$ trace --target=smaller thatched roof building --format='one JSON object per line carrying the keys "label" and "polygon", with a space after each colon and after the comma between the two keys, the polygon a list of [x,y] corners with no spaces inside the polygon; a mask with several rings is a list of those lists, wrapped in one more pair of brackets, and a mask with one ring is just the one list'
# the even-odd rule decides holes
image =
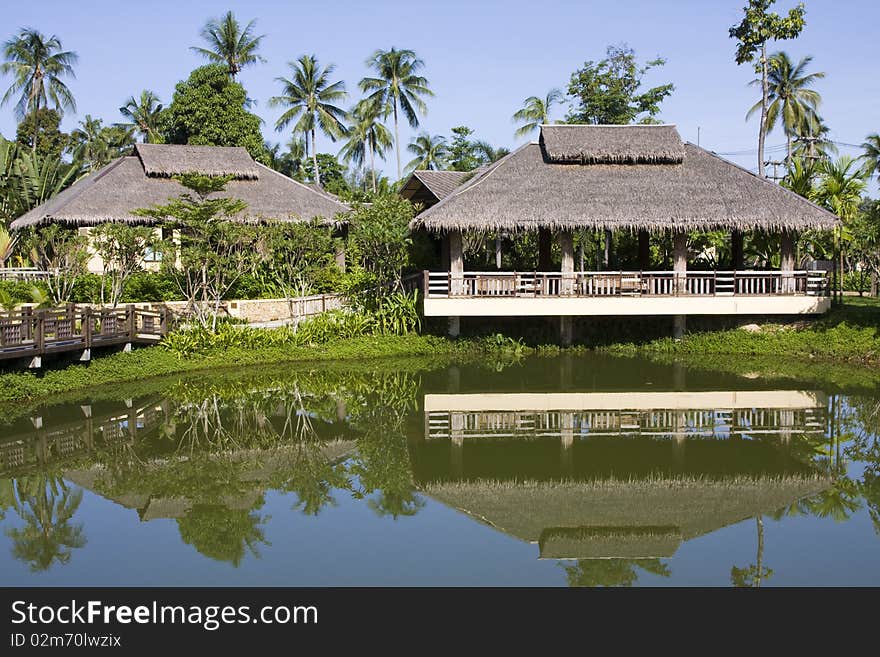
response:
{"label": "smaller thatched roof building", "polygon": [[118,158],[100,170],[83,178],[53,198],[13,221],[10,227],[18,229],[58,222],[74,226],[89,226],[111,222],[149,223],[149,219],[132,214],[134,210],[163,204],[187,191],[173,176],[188,173],[234,177],[223,191],[215,196],[237,198],[248,204],[241,219],[252,221],[307,221],[318,219],[328,223],[339,223],[339,215],[348,212],[350,208],[331,195],[298,182],[255,161],[244,148],[177,145],[137,144],[134,155]]}
{"label": "smaller thatched roof building", "polygon": [[674,125],[597,126],[593,125],[546,125],[541,128],[540,141],[527,144],[482,170],[414,219],[411,226],[436,231],[512,231],[541,229],[670,230],[779,230],[831,229],[839,223],[837,217],[800,196],[694,144],[683,142]]}
{"label": "smaller thatched roof building", "polygon": [[458,187],[475,174],[475,171],[449,171],[415,170],[402,186],[400,192],[401,197],[426,209],[431,207],[450,194]]}

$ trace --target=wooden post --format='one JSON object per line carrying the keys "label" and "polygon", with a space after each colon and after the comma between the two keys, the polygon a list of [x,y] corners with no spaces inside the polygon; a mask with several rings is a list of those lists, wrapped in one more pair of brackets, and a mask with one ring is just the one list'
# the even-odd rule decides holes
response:
{"label": "wooden post", "polygon": [[741,270],[745,268],[744,263],[744,236],[742,232],[738,230],[733,230],[731,233],[731,265],[733,270]]}
{"label": "wooden post", "polygon": [[32,338],[33,318],[33,308],[29,306],[22,309],[22,328],[21,337],[24,342]]}
{"label": "wooden post", "polygon": [[496,269],[501,271],[502,263],[502,236],[500,231],[496,234],[495,245],[495,253]]}
{"label": "wooden post", "polygon": [[612,236],[612,232],[606,229],[603,233],[603,269],[608,270],[611,264]]}
{"label": "wooden post", "polygon": [[551,245],[552,235],[549,228],[538,228],[538,270],[544,272],[551,270]]}
{"label": "wooden post", "polygon": [[561,295],[570,295],[574,293],[574,255],[573,236],[570,230],[559,231],[558,240],[561,253],[561,262],[562,284]]}
{"label": "wooden post", "polygon": [[133,340],[136,334],[136,316],[135,307],[132,303],[126,306],[126,320],[127,326],[126,330],[129,341]]}
{"label": "wooden post", "polygon": [[[673,257],[674,285],[675,295],[682,295],[687,293],[687,233],[683,231],[676,231],[673,236]],[[674,315],[673,335],[674,339],[679,340],[682,338],[686,329],[686,319],[684,315]]]}
{"label": "wooden post", "polygon": [[780,236],[780,268],[782,275],[782,282],[781,291],[784,293],[793,293],[795,289],[793,274],[795,268],[796,258],[797,236],[795,231],[783,230]]}
{"label": "wooden post", "polygon": [[[449,296],[455,296],[464,294],[462,233],[458,230],[452,230],[448,232],[448,240],[450,260]],[[458,337],[460,330],[460,320],[458,316],[450,316],[448,319],[448,335],[451,337]]]}
{"label": "wooden post", "polygon": [[650,236],[647,230],[642,229],[638,231],[638,263],[639,269],[643,271],[650,269]]}

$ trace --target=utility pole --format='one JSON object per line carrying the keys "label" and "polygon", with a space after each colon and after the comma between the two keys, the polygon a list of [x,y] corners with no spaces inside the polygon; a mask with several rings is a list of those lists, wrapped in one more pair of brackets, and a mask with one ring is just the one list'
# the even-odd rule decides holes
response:
{"label": "utility pole", "polygon": [[778,167],[786,164],[782,161],[778,160],[769,160],[764,162],[765,166],[773,166],[773,174],[767,177],[775,181],[781,180],[784,176],[778,176]]}

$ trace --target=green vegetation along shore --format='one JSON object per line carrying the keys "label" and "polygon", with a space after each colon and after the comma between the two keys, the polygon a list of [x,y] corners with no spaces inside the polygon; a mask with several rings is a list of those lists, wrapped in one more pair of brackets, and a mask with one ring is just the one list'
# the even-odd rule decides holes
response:
{"label": "green vegetation along shore", "polygon": [[[171,334],[163,347],[142,349],[95,358],[91,363],[42,372],[8,372],[0,375],[0,404],[59,395],[98,386],[215,369],[299,362],[356,362],[380,358],[421,357],[462,360],[478,358],[512,360],[532,353],[559,354],[558,347],[531,348],[501,334],[478,339],[451,340],[434,335],[354,334],[339,337],[338,329],[304,341],[304,336],[329,322],[320,321],[295,336],[285,330],[225,329],[209,338],[196,332]],[[624,356],[646,356],[654,359],[679,361],[686,365],[749,376],[801,378],[866,389],[880,384],[880,299],[850,298],[820,319],[793,325],[764,324],[753,331],[738,329],[690,334],[680,341],[664,338],[641,343],[622,343],[601,347],[601,351]],[[584,351],[584,344],[571,351]]]}
{"label": "green vegetation along shore", "polygon": [[675,356],[700,356],[725,355],[812,359],[870,365],[880,364],[880,300],[873,298],[848,297],[843,304],[834,307],[824,316],[815,320],[786,325],[770,323],[743,328],[687,334],[680,342],[667,337],[643,343],[613,344],[602,349],[612,353]]}

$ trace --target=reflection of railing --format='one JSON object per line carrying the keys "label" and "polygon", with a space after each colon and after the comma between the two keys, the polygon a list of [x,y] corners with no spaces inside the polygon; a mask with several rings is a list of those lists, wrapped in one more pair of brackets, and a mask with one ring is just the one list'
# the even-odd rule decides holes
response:
{"label": "reflection of railing", "polygon": [[20,358],[72,351],[86,350],[95,347],[138,342],[155,343],[168,332],[170,316],[166,308],[158,311],[138,309],[131,305],[116,309],[98,308],[78,308],[71,305],[65,308],[46,310],[35,310],[28,308],[0,314],[0,359]]}
{"label": "reflection of railing", "polygon": [[825,408],[819,407],[804,409],[777,408],[773,409],[695,410],[662,409],[645,411],[628,410],[534,411],[480,411],[476,412],[450,411],[428,411],[427,416],[427,439],[456,438],[539,437],[561,437],[564,433],[588,436],[619,435],[661,436],[682,435],[697,437],[725,437],[735,435],[753,435],[789,433],[823,434],[825,425]]}
{"label": "reflection of railing", "polygon": [[691,271],[678,273],[671,271],[602,271],[565,274],[558,272],[423,272],[423,284],[429,297],[595,297],[640,296],[828,296],[828,280],[825,271]]}
{"label": "reflection of railing", "polygon": [[157,402],[145,406],[122,409],[97,417],[91,417],[91,407],[83,407],[84,417],[77,421],[46,428],[42,427],[42,418],[33,418],[35,429],[19,436],[7,436],[0,444],[0,472],[19,471],[44,464],[57,459],[63,459],[90,452],[97,446],[113,449],[114,446],[132,442],[139,437],[156,429],[165,419],[165,413],[161,405]]}

